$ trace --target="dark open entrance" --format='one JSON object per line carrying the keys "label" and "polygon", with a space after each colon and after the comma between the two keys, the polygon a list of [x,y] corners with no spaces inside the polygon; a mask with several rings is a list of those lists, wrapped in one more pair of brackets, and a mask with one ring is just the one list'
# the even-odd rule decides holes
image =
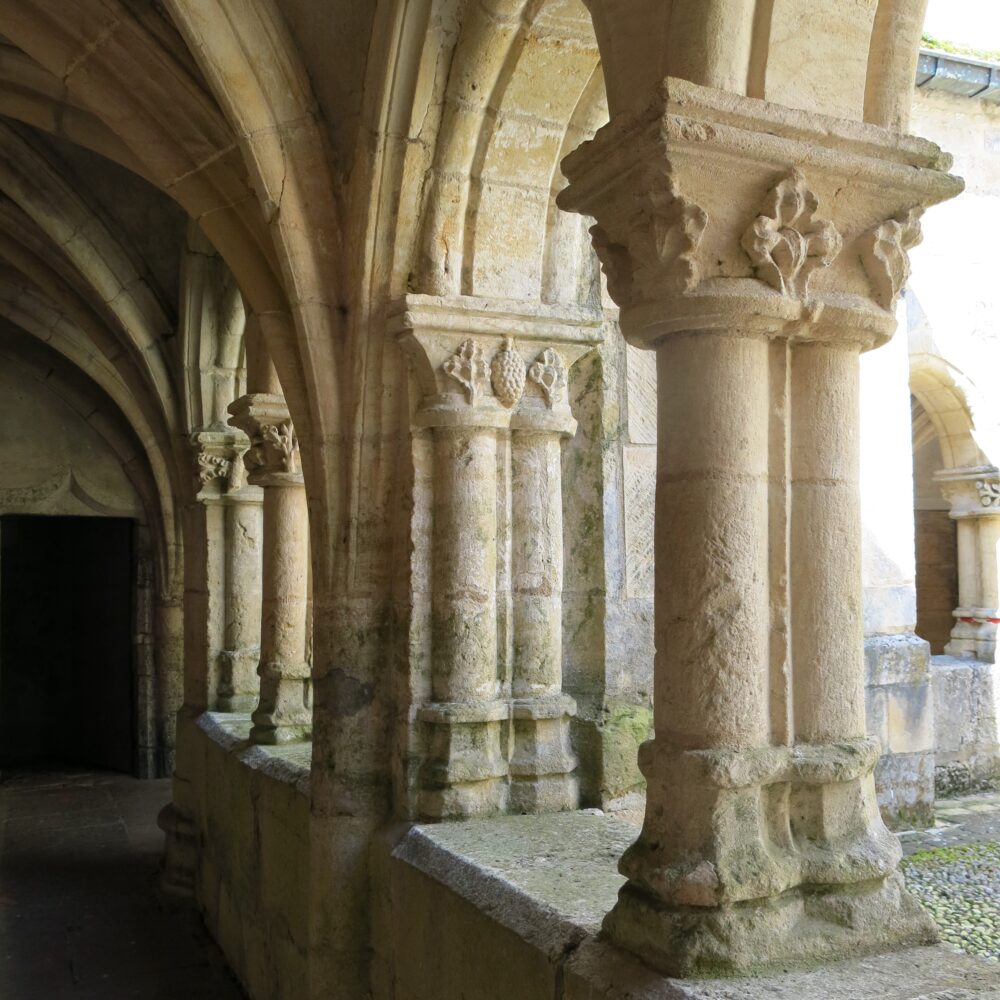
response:
{"label": "dark open entrance", "polygon": [[78,765],[128,772],[135,771],[135,736],[132,655],[133,521],[116,518],[11,516],[0,518],[0,767],[47,765]]}

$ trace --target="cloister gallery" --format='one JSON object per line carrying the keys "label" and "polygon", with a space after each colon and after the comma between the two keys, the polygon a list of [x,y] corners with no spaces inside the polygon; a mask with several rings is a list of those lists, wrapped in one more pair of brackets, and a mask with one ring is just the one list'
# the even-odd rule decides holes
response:
{"label": "cloister gallery", "polygon": [[[172,780],[161,887],[194,903],[251,998],[363,1000],[1000,996],[998,966],[936,946],[935,924],[903,886],[897,830],[933,824],[936,796],[993,787],[1000,777],[995,682],[1000,526],[1000,281],[1000,64],[920,49],[924,0],[1,0],[0,22],[0,539],[3,545],[0,765],[57,759]],[[58,652],[43,660],[23,629],[44,620]]]}

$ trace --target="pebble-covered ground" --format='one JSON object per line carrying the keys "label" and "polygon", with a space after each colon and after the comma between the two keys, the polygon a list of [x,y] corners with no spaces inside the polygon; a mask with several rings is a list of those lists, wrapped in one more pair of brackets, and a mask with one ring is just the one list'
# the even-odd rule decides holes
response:
{"label": "pebble-covered ground", "polygon": [[986,842],[919,850],[903,860],[903,869],[907,885],[931,914],[939,927],[943,942],[982,957],[1000,960],[1000,841]]}

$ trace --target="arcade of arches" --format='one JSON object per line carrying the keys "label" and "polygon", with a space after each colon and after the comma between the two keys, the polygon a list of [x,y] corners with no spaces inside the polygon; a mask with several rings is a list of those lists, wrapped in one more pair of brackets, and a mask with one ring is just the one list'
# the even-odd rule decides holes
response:
{"label": "arcade of arches", "polygon": [[[70,553],[89,561],[84,518],[114,519],[119,537],[92,590],[122,579],[127,698],[103,688],[77,713],[120,723],[119,762],[138,776],[172,776],[162,887],[194,903],[252,998],[387,1000],[718,996],[697,977],[758,975],[740,995],[836,996],[821,963],[838,962],[844,998],[989,989],[996,969],[937,948],[934,924],[903,887],[895,827],[932,822],[935,793],[990,786],[1000,762],[993,695],[1000,498],[991,406],[969,376],[999,343],[987,302],[964,342],[932,277],[962,227],[1000,225],[986,150],[1000,132],[998,67],[978,91],[936,90],[947,61],[918,53],[925,0],[80,0],[0,0],[0,538],[30,564],[32,525],[58,514]],[[3,648],[3,714],[37,711],[24,686],[15,645]],[[61,757],[95,763],[84,726]]]}

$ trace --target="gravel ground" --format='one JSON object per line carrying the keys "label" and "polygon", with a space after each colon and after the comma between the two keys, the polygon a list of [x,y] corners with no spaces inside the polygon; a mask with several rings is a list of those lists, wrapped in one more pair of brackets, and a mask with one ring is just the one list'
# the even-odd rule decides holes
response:
{"label": "gravel ground", "polygon": [[907,885],[930,913],[939,927],[943,941],[971,954],[1000,961],[1000,840],[919,850],[905,858],[902,865]]}

